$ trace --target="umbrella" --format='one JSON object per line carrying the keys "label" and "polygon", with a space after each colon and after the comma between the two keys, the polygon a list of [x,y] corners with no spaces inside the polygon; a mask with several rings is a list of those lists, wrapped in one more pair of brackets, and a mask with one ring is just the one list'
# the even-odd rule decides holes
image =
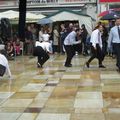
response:
{"label": "umbrella", "polygon": [[115,19],[120,18],[120,15],[115,12],[110,12],[112,13],[107,14],[100,18],[102,19],[99,20],[111,20]]}
{"label": "umbrella", "polygon": [[120,8],[113,8],[115,9],[112,9],[105,11],[102,12],[97,16],[100,17],[104,16],[112,12],[115,12],[119,14],[120,12]]}
{"label": "umbrella", "polygon": [[49,24],[54,22],[49,18],[42,18],[44,19],[41,19],[36,23],[40,24],[44,24],[42,25],[46,24]]}
{"label": "umbrella", "polygon": [[99,17],[101,17],[105,15],[109,14],[109,11],[103,11],[105,12],[101,12],[98,16]]}

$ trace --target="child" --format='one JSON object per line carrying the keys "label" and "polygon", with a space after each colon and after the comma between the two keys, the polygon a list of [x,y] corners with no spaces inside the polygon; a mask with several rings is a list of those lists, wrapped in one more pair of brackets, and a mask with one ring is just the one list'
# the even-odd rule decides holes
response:
{"label": "child", "polygon": [[17,37],[17,40],[15,42],[14,49],[15,47],[16,55],[20,55],[20,47],[21,49],[20,42],[20,41]]}

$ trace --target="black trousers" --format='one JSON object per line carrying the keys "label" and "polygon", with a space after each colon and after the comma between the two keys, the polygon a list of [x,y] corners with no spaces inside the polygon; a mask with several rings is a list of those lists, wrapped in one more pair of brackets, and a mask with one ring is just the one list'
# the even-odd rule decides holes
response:
{"label": "black trousers", "polygon": [[39,62],[41,66],[49,59],[49,55],[48,54],[42,47],[38,46],[34,48],[33,55],[38,57],[38,64]]}
{"label": "black trousers", "polygon": [[113,46],[114,52],[116,56],[116,65],[120,70],[120,43],[113,43]]}
{"label": "black trousers", "polygon": [[96,46],[96,51],[92,45],[91,48],[91,54],[92,52],[90,59],[89,58],[88,63],[90,63],[93,59],[97,58],[100,66],[101,64],[102,66],[102,61],[103,61],[105,56],[102,50],[98,44]]}
{"label": "black trousers", "polygon": [[71,64],[71,61],[73,57],[75,54],[74,46],[70,45],[64,45],[64,46],[67,56],[65,63],[65,67],[66,66]]}

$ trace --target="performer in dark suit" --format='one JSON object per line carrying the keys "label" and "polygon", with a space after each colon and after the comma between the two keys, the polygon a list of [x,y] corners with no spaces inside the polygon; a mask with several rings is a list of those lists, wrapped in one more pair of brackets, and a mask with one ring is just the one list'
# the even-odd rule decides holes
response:
{"label": "performer in dark suit", "polygon": [[49,57],[48,53],[52,53],[53,52],[49,50],[51,50],[50,47],[51,49],[51,44],[47,42],[42,42],[36,41],[33,53],[33,55],[38,57],[37,67],[38,65],[38,67],[42,67],[45,62],[49,59]]}
{"label": "performer in dark suit", "polygon": [[96,29],[97,30],[95,30],[92,32],[90,41],[91,43],[91,50],[92,54],[90,58],[86,63],[86,65],[89,69],[89,65],[91,61],[95,58],[97,58],[99,63],[99,68],[105,68],[105,67],[102,63],[103,59],[104,61],[103,47],[102,42],[101,33],[103,29],[103,26],[102,25],[98,25]]}
{"label": "performer in dark suit", "polygon": [[82,41],[80,40],[76,41],[76,36],[79,35],[80,35],[80,30],[75,28],[73,28],[73,31],[68,34],[64,41],[64,46],[67,57],[65,63],[65,67],[72,67],[71,61],[73,57],[75,54],[74,45],[78,44]]}

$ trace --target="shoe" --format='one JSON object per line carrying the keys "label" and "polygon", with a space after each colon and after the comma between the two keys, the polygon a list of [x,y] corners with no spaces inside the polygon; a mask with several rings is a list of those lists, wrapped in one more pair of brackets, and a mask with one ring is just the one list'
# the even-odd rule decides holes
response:
{"label": "shoe", "polygon": [[70,65],[63,65],[66,67],[72,67],[72,64],[68,64]]}
{"label": "shoe", "polygon": [[99,65],[99,68],[107,68],[103,65]]}
{"label": "shoe", "polygon": [[87,61],[86,64],[87,68],[89,68],[89,63]]}
{"label": "shoe", "polygon": [[120,69],[118,67],[117,72],[120,73]]}
{"label": "shoe", "polygon": [[38,61],[37,66],[38,68],[42,68],[42,66]]}

